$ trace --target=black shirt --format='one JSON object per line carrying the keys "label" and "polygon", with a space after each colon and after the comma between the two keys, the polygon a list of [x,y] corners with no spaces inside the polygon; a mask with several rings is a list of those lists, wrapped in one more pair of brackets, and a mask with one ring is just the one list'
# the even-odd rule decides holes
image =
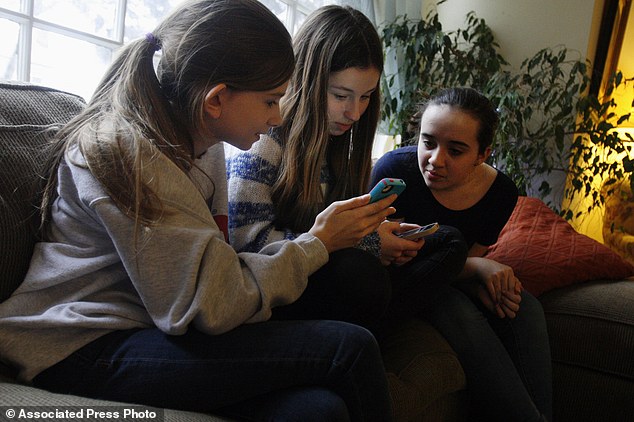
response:
{"label": "black shirt", "polygon": [[517,188],[510,178],[498,170],[497,176],[494,182],[483,198],[470,208],[457,211],[446,208],[437,201],[426,184],[418,166],[417,151],[417,146],[406,146],[387,153],[379,159],[373,168],[371,186],[384,177],[400,178],[406,182],[406,189],[396,200],[392,205],[397,209],[396,213],[388,218],[403,219],[404,222],[422,225],[434,222],[455,227],[462,232],[469,247],[476,243],[486,246],[490,246],[496,242],[500,232],[508,220],[515,206],[518,196]]}

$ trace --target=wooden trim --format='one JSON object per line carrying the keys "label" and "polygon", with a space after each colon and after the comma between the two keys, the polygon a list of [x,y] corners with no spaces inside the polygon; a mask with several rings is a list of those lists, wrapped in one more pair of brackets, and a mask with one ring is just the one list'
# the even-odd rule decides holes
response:
{"label": "wooden trim", "polygon": [[611,77],[617,70],[619,58],[630,11],[632,0],[608,0],[605,2],[598,43],[594,61],[593,76],[590,88],[590,93],[597,95],[605,93],[607,87]]}

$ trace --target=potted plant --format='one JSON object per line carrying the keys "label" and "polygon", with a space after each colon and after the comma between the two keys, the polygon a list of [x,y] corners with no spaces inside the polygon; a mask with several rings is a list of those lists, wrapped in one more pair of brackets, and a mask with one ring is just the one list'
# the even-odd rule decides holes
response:
{"label": "potted plant", "polygon": [[[383,109],[383,128],[388,134],[401,136],[405,145],[416,141],[409,122],[416,104],[441,88],[452,86],[469,86],[479,90],[496,104],[500,114],[500,123],[489,162],[502,170],[514,180],[522,195],[538,196],[569,220],[584,210],[573,211],[568,204],[576,197],[591,197],[589,208],[602,205],[611,191],[608,186],[627,178],[634,187],[634,164],[626,157],[622,163],[615,163],[614,158],[631,149],[613,129],[629,120],[629,114],[617,115],[615,100],[611,97],[612,90],[625,86],[632,89],[632,78],[625,78],[619,71],[613,76],[603,98],[588,93],[590,77],[588,61],[576,56],[564,46],[545,48],[522,62],[519,71],[512,72],[508,63],[499,52],[499,47],[490,28],[472,12],[467,15],[465,28],[450,32],[444,31],[436,13],[432,11],[425,19],[413,20],[401,16],[380,28],[388,65],[396,63],[397,72],[386,71],[382,81]],[[568,182],[563,192],[553,196],[552,177],[557,173]],[[598,181],[609,189],[595,189]]]}

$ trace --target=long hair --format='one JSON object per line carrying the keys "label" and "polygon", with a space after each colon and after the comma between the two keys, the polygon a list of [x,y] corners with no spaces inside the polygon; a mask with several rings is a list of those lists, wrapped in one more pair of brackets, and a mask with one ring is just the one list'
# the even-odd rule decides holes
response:
{"label": "long hair", "polygon": [[[294,55],[290,35],[278,18],[257,0],[199,0],[187,2],[177,8],[145,38],[133,41],[123,47],[103,77],[86,109],[59,132],[47,173],[42,206],[42,228],[50,218],[50,207],[56,195],[56,171],[69,145],[78,145],[90,170],[120,209],[138,223],[154,224],[163,213],[162,205],[150,187],[143,182],[141,175],[143,151],[161,152],[187,174],[193,165],[193,135],[203,126],[203,105],[205,96],[213,85],[223,83],[235,90],[264,91],[280,86],[290,78],[294,67]],[[154,52],[160,48],[162,53],[155,72],[153,62]]]}
{"label": "long hair", "polygon": [[[333,201],[363,194],[368,186],[371,167],[371,151],[380,112],[380,94],[377,88],[371,95],[367,110],[349,132],[332,140],[328,130],[327,95],[330,74],[353,67],[383,70],[383,51],[379,36],[369,19],[353,8],[337,6],[324,6],[310,15],[300,29],[294,40],[296,67],[281,106],[283,124],[273,130],[272,135],[281,141],[284,150],[279,177],[274,186],[272,196],[276,209],[276,225],[299,231],[306,231],[311,227],[317,214]],[[333,183],[326,197],[322,192],[320,185],[321,166],[327,160]],[[350,141],[353,147],[349,158]]]}
{"label": "long hair", "polygon": [[478,153],[483,154],[492,143],[499,123],[499,116],[490,100],[478,91],[472,88],[464,87],[445,88],[438,93],[419,105],[413,121],[415,122],[419,133],[421,119],[426,109],[431,105],[447,105],[451,107],[455,107],[474,118],[479,123],[476,138],[478,142]]}

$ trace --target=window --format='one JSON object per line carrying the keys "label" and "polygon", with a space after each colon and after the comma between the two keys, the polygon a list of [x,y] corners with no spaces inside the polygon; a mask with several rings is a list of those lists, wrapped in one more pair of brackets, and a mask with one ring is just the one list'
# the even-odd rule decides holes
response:
{"label": "window", "polygon": [[285,24],[291,34],[294,34],[304,21],[308,14],[317,8],[329,3],[333,3],[333,1],[321,0],[259,0],[264,4]]}
{"label": "window", "polygon": [[[88,99],[111,61],[117,49],[126,42],[144,35],[153,28],[172,9],[184,0],[0,0],[0,55],[0,79],[28,81],[57,88],[78,94]],[[323,0],[260,0],[283,21],[291,33],[295,32],[311,11],[333,1]]]}

